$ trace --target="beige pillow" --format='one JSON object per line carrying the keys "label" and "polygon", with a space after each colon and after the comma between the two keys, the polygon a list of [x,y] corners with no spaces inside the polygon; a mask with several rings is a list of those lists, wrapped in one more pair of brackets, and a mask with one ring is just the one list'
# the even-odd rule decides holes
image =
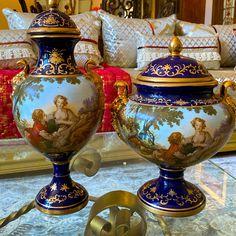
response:
{"label": "beige pillow", "polygon": [[[221,57],[220,58],[218,43],[218,39],[216,36],[202,37],[196,37],[178,36],[183,45],[183,49],[181,55],[193,58],[200,62],[202,64],[208,69],[219,69]],[[170,42],[172,38],[171,36],[148,36],[138,33],[139,37],[138,36],[137,49],[137,63],[138,69],[142,69],[146,66],[152,61],[159,58],[167,56],[170,54],[168,48]]]}
{"label": "beige pillow", "polygon": [[236,37],[233,32],[233,29],[236,28],[236,24],[232,24],[234,25],[213,25],[219,37],[220,44],[221,50],[221,66],[230,67],[232,67],[236,65]]}
{"label": "beige pillow", "polygon": [[198,37],[212,36],[216,35],[216,33],[213,27],[208,25],[203,24],[199,24],[187,22],[185,21],[178,20],[177,19],[175,28],[176,27],[175,31],[176,35],[181,36],[187,36],[191,37],[195,36]]}
{"label": "beige pillow", "polygon": [[33,50],[31,42],[29,38],[27,37],[26,30],[1,30],[0,33],[0,69],[19,69],[17,66],[17,61],[21,59],[25,59],[31,67],[35,64],[36,60],[36,56]]}
{"label": "beige pillow", "polygon": [[99,11],[99,15],[102,20],[102,29],[104,52],[104,61],[112,66],[123,67],[136,67],[136,47],[137,37],[135,32],[138,31],[144,34],[149,35],[174,35],[176,17],[173,15],[169,17],[157,19],[130,19],[122,18],[107,13],[101,10]]}
{"label": "beige pillow", "polygon": [[[70,16],[80,30],[83,39],[76,45],[74,53],[76,61],[79,66],[83,66],[84,62],[90,59],[94,60],[98,64],[102,62],[102,58],[100,52],[98,48],[98,40],[100,35],[101,29],[101,22],[92,11],[79,14]],[[8,8],[2,10],[7,20],[10,29],[28,29],[31,23],[37,14],[17,12],[12,10]]]}

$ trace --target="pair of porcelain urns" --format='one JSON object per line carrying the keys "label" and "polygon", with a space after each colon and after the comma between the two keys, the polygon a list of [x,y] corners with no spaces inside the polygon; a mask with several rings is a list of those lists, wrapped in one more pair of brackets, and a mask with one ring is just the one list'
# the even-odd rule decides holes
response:
{"label": "pair of porcelain urns", "polygon": [[[214,95],[213,90],[217,83],[204,67],[195,60],[181,56],[181,43],[178,38],[174,37],[170,44],[170,55],[153,61],[147,67],[133,82],[137,89],[136,94],[128,96],[127,84],[121,80],[116,85],[118,95],[112,104],[113,125],[120,138],[140,155],[159,166],[160,170],[159,177],[144,184],[138,191],[138,198],[141,205],[150,212],[168,216],[188,216],[200,212],[205,206],[205,196],[196,186],[184,180],[183,175],[185,167],[194,165],[211,157],[226,143],[234,128],[235,118],[233,101],[227,92],[229,87],[235,90],[235,84],[229,81],[225,82],[222,87],[219,95]],[[71,159],[88,141],[95,132],[101,120],[103,113],[103,87],[101,78],[88,70],[86,74],[81,74],[76,67],[73,55],[73,50],[80,37],[79,31],[69,16],[57,10],[57,1],[50,1],[50,10],[37,15],[27,32],[39,47],[39,58],[33,71],[29,75],[27,64],[23,73],[14,78],[13,109],[15,121],[23,137],[35,148],[46,156],[53,163],[54,171],[52,182],[41,190],[36,197],[35,204],[38,209],[49,214],[65,214],[74,212],[83,208],[88,203],[88,194],[85,188],[70,178],[69,163]]]}

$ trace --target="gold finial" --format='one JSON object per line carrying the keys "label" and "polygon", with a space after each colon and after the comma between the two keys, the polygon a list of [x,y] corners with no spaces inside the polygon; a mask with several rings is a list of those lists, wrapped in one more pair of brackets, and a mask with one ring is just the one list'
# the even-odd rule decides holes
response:
{"label": "gold finial", "polygon": [[59,4],[60,0],[48,0],[48,3],[49,9],[57,9]]}
{"label": "gold finial", "polygon": [[179,56],[181,51],[182,51],[182,44],[180,40],[177,36],[174,36],[169,45],[169,50],[172,56]]}

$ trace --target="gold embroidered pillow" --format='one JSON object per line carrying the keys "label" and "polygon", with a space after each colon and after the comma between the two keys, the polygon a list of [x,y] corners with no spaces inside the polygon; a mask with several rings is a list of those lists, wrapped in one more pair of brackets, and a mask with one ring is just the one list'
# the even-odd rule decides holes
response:
{"label": "gold embroidered pillow", "polygon": [[36,57],[32,47],[31,41],[27,38],[26,30],[1,30],[0,33],[0,69],[18,69],[17,66],[17,61],[21,59],[25,59],[31,67],[35,64],[36,60]]}
{"label": "gold embroidered pillow", "polygon": [[219,37],[220,44],[221,48],[221,66],[230,67],[232,67],[236,65],[236,37],[233,32],[233,29],[236,28],[236,24],[232,24],[234,25],[213,25]]}
{"label": "gold embroidered pillow", "polygon": [[9,29],[28,29],[31,23],[36,16],[38,14],[30,13],[17,12],[13,10],[8,8],[4,8],[3,10],[2,8],[2,12],[6,19],[8,24]]}
{"label": "gold embroidered pillow", "polygon": [[140,32],[147,35],[174,35],[176,17],[173,15],[169,17],[157,19],[127,19],[112,15],[107,13],[103,11],[99,11],[99,15],[102,20],[102,31],[103,39],[104,53],[103,57],[105,62],[112,66],[123,67],[136,67],[136,59],[137,55],[136,48],[136,42],[137,40],[136,31]]}
{"label": "gold embroidered pillow", "polygon": [[177,20],[176,23],[176,27],[175,31],[176,35],[181,36],[185,36],[194,37],[192,36],[201,37],[205,37],[217,35],[213,27],[208,25],[203,24],[199,24],[187,22],[185,21]]}
{"label": "gold embroidered pillow", "polygon": [[[83,66],[84,62],[90,59],[94,60],[98,65],[102,61],[102,57],[98,48],[98,40],[101,30],[101,22],[92,11],[70,16],[80,30],[82,38],[84,39],[77,44],[74,51],[75,55],[75,59],[78,65],[79,66]],[[7,20],[10,29],[28,29],[31,23],[37,14],[29,13],[16,12],[8,8],[2,10]]]}
{"label": "gold embroidered pillow", "polygon": [[[190,57],[196,59],[201,63],[208,69],[219,69],[220,63],[221,58],[219,53],[218,40],[216,36],[206,37],[195,37],[179,36],[180,39],[183,45],[183,49],[181,53],[184,56]],[[148,36],[137,33],[139,35],[137,45],[137,63],[138,69],[142,69],[146,66],[152,61],[158,58],[164,57],[169,55],[168,47],[172,37],[168,36]]]}

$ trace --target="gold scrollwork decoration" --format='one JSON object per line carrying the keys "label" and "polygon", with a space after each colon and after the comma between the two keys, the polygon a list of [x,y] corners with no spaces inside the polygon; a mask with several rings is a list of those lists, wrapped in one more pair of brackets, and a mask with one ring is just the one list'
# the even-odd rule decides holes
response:
{"label": "gold scrollwork decoration", "polygon": [[57,194],[53,196],[51,196],[48,200],[48,202],[54,203],[58,202],[59,203],[63,202],[67,200],[67,196],[65,195],[61,195]]}
{"label": "gold scrollwork decoration", "polygon": [[40,193],[40,198],[42,199],[46,199],[47,191],[47,190],[48,189],[44,188],[40,191],[39,195]]}
{"label": "gold scrollwork decoration", "polygon": [[[90,236],[94,235],[101,236],[115,236],[113,235],[122,236],[126,235],[129,236],[145,236],[147,227],[145,219],[145,212],[143,208],[139,204],[136,195],[126,191],[114,191],[105,194],[97,199],[91,209],[86,228],[85,232],[85,236]],[[109,214],[108,219],[105,219],[100,216],[100,213],[109,208]],[[132,217],[137,217],[137,220],[132,221]]]}
{"label": "gold scrollwork decoration", "polygon": [[155,75],[163,77],[163,76],[174,77],[180,75],[184,75],[184,72],[188,71],[190,74],[194,75],[199,74],[204,75],[208,74],[205,69],[202,65],[193,65],[191,64],[187,65],[183,64],[181,65],[177,65],[171,66],[170,64],[160,65],[156,66],[151,64],[149,68],[148,67],[148,71],[150,71],[151,75]]}
{"label": "gold scrollwork decoration", "polygon": [[76,68],[73,65],[72,61],[72,57],[70,56],[65,60],[63,57],[63,53],[57,49],[53,49],[51,53],[49,53],[49,57],[48,62],[46,62],[42,59],[39,60],[39,65],[35,71],[34,70],[34,74],[56,75],[62,75],[73,74],[76,72]]}
{"label": "gold scrollwork decoration", "polygon": [[182,206],[183,206],[188,203],[189,204],[193,204],[199,201],[200,198],[201,200],[201,194],[199,190],[198,189],[191,191],[190,190],[187,194],[179,195],[172,189],[171,189],[165,194],[156,192],[156,187],[150,189],[149,186],[150,185],[149,183],[142,187],[142,195],[145,195],[146,198],[153,201],[157,200],[162,206],[166,205],[171,201],[175,201],[177,205]]}
{"label": "gold scrollwork decoration", "polygon": [[236,91],[236,83],[232,81],[228,80],[224,82],[223,82],[220,92],[221,97],[225,100],[222,100],[229,105],[233,110],[233,111],[236,116],[236,102],[234,98],[228,94],[228,90],[229,88],[233,90],[234,91]]}

